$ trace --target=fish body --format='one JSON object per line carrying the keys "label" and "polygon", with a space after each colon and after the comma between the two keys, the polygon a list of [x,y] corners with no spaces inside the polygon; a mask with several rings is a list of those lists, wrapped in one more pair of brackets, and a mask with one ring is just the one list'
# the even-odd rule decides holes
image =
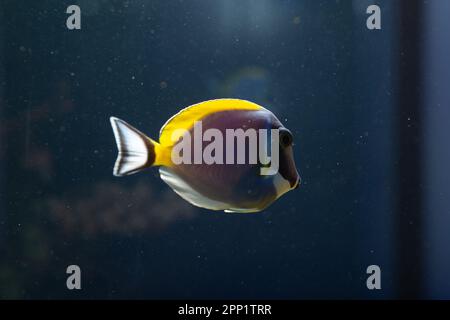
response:
{"label": "fish body", "polygon": [[[292,135],[270,111],[254,103],[238,99],[218,99],[207,101],[185,108],[168,120],[161,129],[158,143],[122,120],[112,117],[111,122],[119,151],[114,170],[114,175],[122,176],[131,174],[152,166],[159,166],[160,177],[181,197],[196,206],[213,210],[223,210],[227,212],[257,212],[263,210],[283,194],[299,185],[300,179],[294,162],[292,146]],[[260,152],[261,146],[265,143],[279,151],[278,170],[272,174],[262,174],[262,168],[272,165],[259,161],[251,161],[251,140],[242,140],[244,147],[240,150],[238,145],[228,148],[227,133],[232,132],[250,132],[249,128],[259,133],[275,129],[281,134],[275,138],[284,139],[284,143],[274,144],[274,135],[266,139],[266,136],[255,135],[257,147],[253,151]],[[211,154],[215,161],[208,161],[202,157],[214,141],[217,147]],[[181,156],[189,161],[174,162],[174,151],[178,149],[182,149]],[[237,157],[245,150],[245,161],[238,162]],[[208,139],[206,134],[209,130],[215,134]],[[201,127],[203,136],[197,137]]]}

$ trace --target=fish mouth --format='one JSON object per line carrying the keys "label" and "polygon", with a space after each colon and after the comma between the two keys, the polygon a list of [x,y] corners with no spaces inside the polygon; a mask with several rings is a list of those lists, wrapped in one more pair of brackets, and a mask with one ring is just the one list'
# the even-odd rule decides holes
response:
{"label": "fish mouth", "polygon": [[290,185],[291,183],[291,188],[292,190],[297,189],[298,189],[301,183],[301,179],[298,175],[297,178],[293,184],[291,181]]}

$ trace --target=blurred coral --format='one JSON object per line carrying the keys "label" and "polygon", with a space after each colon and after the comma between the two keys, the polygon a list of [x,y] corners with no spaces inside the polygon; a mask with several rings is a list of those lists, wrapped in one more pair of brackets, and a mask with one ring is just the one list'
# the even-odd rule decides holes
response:
{"label": "blurred coral", "polygon": [[109,182],[100,182],[94,186],[90,196],[70,196],[59,198],[53,198],[48,201],[51,214],[68,234],[83,233],[89,235],[106,234],[110,233],[126,235],[161,231],[169,225],[178,221],[192,218],[194,214],[193,208],[168,189],[160,193],[154,192],[149,185],[141,182],[128,189],[118,184]]}
{"label": "blurred coral", "polygon": [[46,181],[50,180],[50,178],[53,172],[53,161],[51,153],[47,148],[41,147],[43,148],[34,148],[28,152],[26,157],[24,157],[23,162],[25,168],[32,171],[36,172],[40,178]]}

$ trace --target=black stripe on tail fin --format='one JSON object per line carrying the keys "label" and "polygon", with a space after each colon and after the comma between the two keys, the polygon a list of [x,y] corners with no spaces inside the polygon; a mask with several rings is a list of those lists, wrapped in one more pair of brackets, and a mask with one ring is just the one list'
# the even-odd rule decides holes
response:
{"label": "black stripe on tail fin", "polygon": [[118,156],[114,168],[113,174],[116,176],[123,176],[133,174],[151,166],[155,160],[155,146],[153,141],[144,134],[124,121],[115,117],[111,117],[110,120],[118,149]]}

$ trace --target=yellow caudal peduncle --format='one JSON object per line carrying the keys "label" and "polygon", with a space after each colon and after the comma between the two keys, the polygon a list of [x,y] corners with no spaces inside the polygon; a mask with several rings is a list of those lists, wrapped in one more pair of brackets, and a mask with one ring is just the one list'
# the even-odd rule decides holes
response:
{"label": "yellow caudal peduncle", "polygon": [[155,162],[151,165],[156,166],[164,166],[169,167],[172,165],[171,156],[171,147],[165,147],[158,143],[152,140],[151,140],[154,146],[155,158]]}

